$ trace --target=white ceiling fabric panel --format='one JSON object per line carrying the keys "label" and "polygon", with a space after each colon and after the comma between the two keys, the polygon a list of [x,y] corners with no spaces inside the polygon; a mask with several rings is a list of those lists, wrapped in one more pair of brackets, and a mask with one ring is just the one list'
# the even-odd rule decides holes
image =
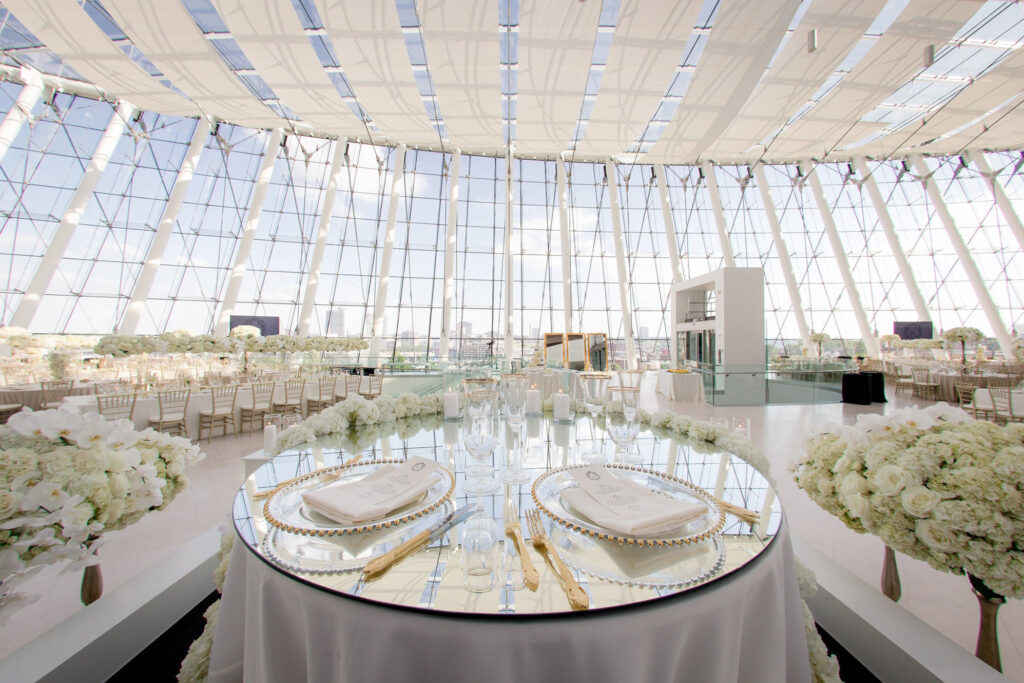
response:
{"label": "white ceiling fabric panel", "polygon": [[601,2],[532,2],[521,6],[519,37],[519,78],[516,152],[523,154],[548,154],[565,149],[573,136],[586,88],[601,9]]}
{"label": "white ceiling fabric panel", "polygon": [[492,153],[504,147],[502,117],[498,28],[498,14],[495,4],[474,0],[422,0],[418,4],[426,52],[441,112],[453,146],[468,152]]}
{"label": "white ceiling fabric panel", "polygon": [[[985,122],[990,123],[1000,118],[1015,102],[1006,102],[1020,91],[1024,82],[1024,49],[1019,49],[969,87],[963,90],[939,110],[927,116],[925,123],[916,122],[913,128],[897,131],[881,142],[882,147],[895,148],[892,152],[910,152],[908,148],[925,144],[964,125],[1006,103],[1006,106],[992,112]],[[1019,141],[1024,139],[1024,131],[1007,127],[1002,132]],[[909,130],[914,130],[914,134],[908,136]],[[981,131],[980,127],[972,136]],[[1005,127],[1005,121],[999,124]]]}
{"label": "white ceiling fabric panel", "polygon": [[152,62],[183,92],[196,102],[203,112],[237,124],[264,128],[282,126],[285,122],[254,97],[228,68],[201,32],[181,3],[156,0],[104,0],[104,6],[123,30]]}
{"label": "white ceiling fabric panel", "polygon": [[33,34],[78,72],[112,95],[119,96],[143,109],[181,116],[196,116],[200,111],[195,104],[168,89],[131,60],[87,15],[76,0],[49,0],[45,3],[28,0],[15,0],[4,4]]}
{"label": "white ceiling fabric panel", "polygon": [[393,143],[404,142],[409,144],[438,145],[440,140],[428,117],[416,84],[394,2],[367,2],[363,0],[319,0],[318,7],[341,66],[358,100],[384,135]]}
{"label": "white ceiling fabric panel", "polygon": [[213,0],[214,5],[225,24],[257,72],[270,87],[278,98],[307,124],[325,131],[351,130],[356,134],[365,135],[362,124],[343,101],[318,59],[291,3],[272,0]]}
{"label": "white ceiling fabric panel", "polygon": [[664,11],[651,11],[650,3],[643,0],[623,0],[602,81],[585,133],[575,152],[580,155],[603,158],[617,156],[640,138],[672,80],[702,5],[702,0],[681,0]]}
{"label": "white ceiling fabric panel", "polygon": [[[749,102],[707,153],[713,159],[735,159],[757,154],[760,150],[751,148],[779,129],[802,108],[835,71],[871,25],[888,0],[861,0],[857,2],[846,0],[815,0],[806,13],[768,72],[755,89]],[[808,53],[808,33],[817,29],[817,50]]]}
{"label": "white ceiling fabric panel", "polygon": [[747,3],[728,3],[721,6],[712,26],[708,41],[686,93],[665,132],[643,160],[650,162],[670,161],[681,158],[699,159],[730,124],[750,98],[751,92],[762,76],[785,33],[799,4],[798,0],[761,0],[753,12]]}
{"label": "white ceiling fabric panel", "polygon": [[[959,0],[917,0],[908,6],[860,62],[824,100],[799,122],[777,138],[778,149],[805,157],[821,158],[833,150],[857,141],[858,134],[846,130],[874,109],[924,67],[923,58],[925,47],[930,44],[941,45],[949,41],[978,10],[978,4]],[[844,155],[864,154],[863,150],[855,148],[839,154]],[[774,158],[774,148],[769,150],[766,158]],[[826,121],[828,126],[819,126]]]}

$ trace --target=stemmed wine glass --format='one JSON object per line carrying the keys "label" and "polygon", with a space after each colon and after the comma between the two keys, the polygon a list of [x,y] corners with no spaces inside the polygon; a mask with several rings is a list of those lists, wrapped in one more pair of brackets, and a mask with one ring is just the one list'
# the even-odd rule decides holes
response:
{"label": "stemmed wine glass", "polygon": [[521,431],[525,410],[525,403],[527,388],[527,378],[524,374],[516,373],[511,373],[501,376],[501,390],[504,406],[504,412],[509,428],[509,432],[512,437],[507,449],[508,455],[508,467],[502,472],[501,479],[506,484],[520,485],[527,483],[530,479],[530,475],[521,468],[522,454],[517,452],[521,449],[522,444]]}
{"label": "stemmed wine glass", "polygon": [[468,495],[483,495],[497,491],[500,487],[499,483],[491,477],[493,469],[487,462],[497,445],[492,416],[494,403],[497,397],[497,392],[478,390],[466,394],[468,424],[464,425],[462,437],[464,447],[472,458],[473,464],[466,466],[466,479],[463,483],[463,492]]}
{"label": "stemmed wine glass", "polygon": [[605,457],[597,443],[595,426],[597,417],[602,410],[607,386],[611,376],[604,373],[583,373],[578,376],[584,390],[583,395],[584,404],[591,416],[592,449],[581,454],[581,460],[590,463],[599,463],[605,461]]}
{"label": "stemmed wine glass", "polygon": [[607,407],[606,430],[616,446],[616,460],[623,462],[637,462],[640,458],[632,455],[631,448],[639,431],[638,406],[638,400],[639,390],[633,387],[618,386],[608,388],[607,393],[608,400]]}

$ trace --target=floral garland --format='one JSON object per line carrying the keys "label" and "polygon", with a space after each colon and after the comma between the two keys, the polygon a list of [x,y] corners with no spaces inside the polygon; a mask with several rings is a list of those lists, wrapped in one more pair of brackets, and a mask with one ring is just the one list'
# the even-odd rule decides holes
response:
{"label": "floral garland", "polygon": [[233,329],[230,337],[220,337],[212,335],[202,335],[192,336],[186,331],[167,332],[160,335],[108,335],[101,338],[92,349],[96,354],[118,357],[158,352],[177,353],[234,353],[246,351],[268,353],[295,352],[344,352],[368,349],[368,342],[359,338],[302,337],[288,335],[274,335],[263,337],[258,335],[259,329],[252,326],[240,326]]}
{"label": "floral garland", "polygon": [[897,348],[917,349],[921,350],[940,349],[944,348],[944,342],[940,339],[920,339],[902,340],[902,339],[895,343]]}
{"label": "floral garland", "polygon": [[813,439],[806,454],[794,467],[796,482],[815,502],[859,533],[870,532],[880,537],[890,548],[926,562],[938,570],[978,577],[995,592],[1017,598],[1024,597],[1024,425],[1013,424],[1003,427],[969,418],[963,411],[941,403],[922,410],[909,409],[884,415],[862,415],[854,426],[831,429]]}
{"label": "floral garland", "polygon": [[25,573],[37,567],[68,560],[66,571],[96,562],[97,542],[103,532],[124,528],[152,510],[165,508],[186,483],[185,466],[203,456],[188,440],[147,429],[138,433],[129,420],[107,420],[94,413],[81,414],[75,407],[35,412],[25,411],[12,416],[0,430],[0,592],[8,593]]}

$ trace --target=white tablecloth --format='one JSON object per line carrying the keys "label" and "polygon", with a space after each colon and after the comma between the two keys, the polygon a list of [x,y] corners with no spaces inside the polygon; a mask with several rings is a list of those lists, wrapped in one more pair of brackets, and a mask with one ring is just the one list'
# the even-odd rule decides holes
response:
{"label": "white tablecloth", "polygon": [[810,681],[810,673],[803,621],[788,532],[784,525],[775,540],[758,558],[734,574],[692,592],[619,609],[537,617],[493,615],[467,616],[400,608],[328,593],[282,574],[254,556],[240,540],[234,544],[211,655],[209,681],[289,681],[477,681],[518,683],[549,681],[660,683],[667,681]]}
{"label": "white tablecloth", "polygon": [[699,373],[674,373],[667,370],[663,370],[659,372],[656,388],[656,391],[673,400],[688,402],[700,402],[705,400],[703,381],[703,376]]}

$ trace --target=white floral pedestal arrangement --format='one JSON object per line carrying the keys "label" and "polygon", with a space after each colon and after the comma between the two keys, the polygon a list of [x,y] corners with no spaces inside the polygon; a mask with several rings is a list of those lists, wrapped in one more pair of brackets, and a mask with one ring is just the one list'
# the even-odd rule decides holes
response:
{"label": "white floral pedestal arrangement", "polygon": [[995,668],[1000,668],[995,626],[996,611],[1004,597],[1024,598],[1024,424],[997,425],[972,419],[961,410],[941,403],[922,410],[903,410],[884,415],[861,415],[854,426],[834,427],[816,437],[794,470],[797,483],[818,504],[857,532],[875,534],[891,549],[924,561],[941,571],[970,576],[983,611],[976,655]]}
{"label": "white floral pedestal arrangement", "polygon": [[0,426],[0,598],[9,597],[17,584],[36,567],[67,561],[64,571],[85,567],[82,596],[86,604],[99,597],[102,587],[96,553],[104,532],[127,527],[152,510],[164,508],[186,484],[185,467],[203,456],[190,441],[149,429],[139,432],[129,420],[106,420],[94,413],[82,414],[73,408],[38,412],[24,411],[11,417],[6,426]]}

